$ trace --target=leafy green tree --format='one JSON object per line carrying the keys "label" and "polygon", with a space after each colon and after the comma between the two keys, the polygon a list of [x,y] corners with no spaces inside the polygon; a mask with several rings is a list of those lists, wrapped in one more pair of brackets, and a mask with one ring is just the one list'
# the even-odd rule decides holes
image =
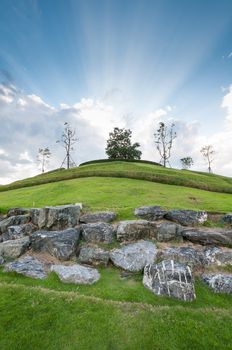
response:
{"label": "leafy green tree", "polygon": [[185,157],[181,159],[180,160],[182,167],[182,169],[189,169],[194,163],[192,157],[188,157],[190,156],[186,157]]}
{"label": "leafy green tree", "polygon": [[110,131],[109,138],[107,141],[106,154],[107,154],[109,159],[124,159],[139,160],[141,157],[142,152],[138,149],[141,145],[137,142],[133,144],[131,142],[131,137],[132,133],[130,129],[121,129],[117,127],[115,127],[112,133]]}

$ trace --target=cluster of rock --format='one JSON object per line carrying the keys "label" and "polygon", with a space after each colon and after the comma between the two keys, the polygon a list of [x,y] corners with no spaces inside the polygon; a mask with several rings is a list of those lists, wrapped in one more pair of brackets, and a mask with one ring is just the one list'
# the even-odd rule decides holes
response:
{"label": "cluster of rock", "polygon": [[[96,282],[101,276],[95,266],[100,265],[107,266],[110,262],[117,267],[127,271],[144,271],[143,284],[157,295],[165,295],[188,301],[195,298],[193,271],[200,271],[204,272],[205,268],[212,265],[232,265],[232,250],[227,246],[232,245],[232,230],[229,226],[232,222],[232,214],[226,214],[224,221],[228,224],[228,228],[208,228],[200,226],[207,220],[207,213],[203,211],[183,210],[165,210],[157,206],[148,206],[135,209],[134,213],[138,220],[129,220],[113,223],[116,217],[114,212],[101,212],[82,214],[82,207],[80,203],[71,205],[55,206],[27,209],[15,208],[8,211],[7,216],[0,219],[0,264],[4,264],[4,272],[13,271],[37,278],[46,278],[49,271],[54,271],[63,282],[86,283],[90,284]],[[223,291],[232,294],[232,274],[210,274],[202,273],[202,280],[217,292]],[[32,256],[19,257],[29,251],[47,253],[61,262],[47,264]],[[101,243],[106,247],[117,241],[118,247],[113,249],[103,249]],[[157,247],[157,242],[164,242],[165,247]],[[3,262],[9,258],[17,260],[7,262]],[[178,243],[178,245],[170,246],[170,242]]]}

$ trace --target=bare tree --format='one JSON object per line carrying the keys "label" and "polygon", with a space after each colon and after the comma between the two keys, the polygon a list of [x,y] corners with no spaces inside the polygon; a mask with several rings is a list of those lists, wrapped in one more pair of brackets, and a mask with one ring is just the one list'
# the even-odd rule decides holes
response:
{"label": "bare tree", "polygon": [[71,166],[75,166],[76,165],[73,159],[72,160],[71,152],[73,151],[74,147],[73,148],[74,144],[78,141],[78,138],[76,136],[76,130],[72,128],[71,127],[68,122],[65,122],[64,125],[64,130],[63,132],[60,140],[57,140],[57,143],[61,143],[62,147],[64,147],[66,154],[64,159],[61,165],[61,167],[63,166],[66,161],[67,167],[68,170]]}
{"label": "bare tree", "polygon": [[169,126],[164,123],[165,122],[161,122],[159,123],[159,127],[157,130],[154,134],[155,141],[156,147],[158,151],[161,158],[160,162],[165,168],[169,162],[169,160],[171,156],[171,152],[173,144],[174,139],[177,137],[177,134],[174,130],[175,124],[173,123]]}
{"label": "bare tree", "polygon": [[200,151],[202,154],[204,158],[208,165],[208,172],[211,173],[212,171],[211,165],[214,160],[214,157],[213,157],[215,153],[215,150],[214,150],[212,145],[207,145],[203,147],[202,147]]}
{"label": "bare tree", "polygon": [[37,161],[41,170],[42,174],[43,172],[44,174],[45,168],[48,164],[51,156],[51,153],[48,147],[44,148],[39,148],[37,156]]}

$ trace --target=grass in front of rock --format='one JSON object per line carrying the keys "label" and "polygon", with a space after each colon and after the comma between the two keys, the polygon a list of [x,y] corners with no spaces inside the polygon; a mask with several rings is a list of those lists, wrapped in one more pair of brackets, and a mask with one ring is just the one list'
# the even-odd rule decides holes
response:
{"label": "grass in front of rock", "polygon": [[82,202],[85,206],[85,210],[115,210],[118,214],[118,219],[129,219],[133,218],[133,209],[139,206],[155,204],[170,208],[185,208],[199,210],[206,210],[216,212],[227,212],[231,211],[232,201],[232,195],[224,193],[216,193],[180,186],[169,185],[138,180],[119,178],[92,177],[58,182],[8,191],[0,193],[0,211],[6,212],[11,207],[41,207],[47,205],[55,205]]}

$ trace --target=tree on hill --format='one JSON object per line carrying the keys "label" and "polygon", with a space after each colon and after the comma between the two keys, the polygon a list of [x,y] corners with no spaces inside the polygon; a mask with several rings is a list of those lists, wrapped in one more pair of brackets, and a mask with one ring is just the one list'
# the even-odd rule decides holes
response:
{"label": "tree on hill", "polygon": [[160,162],[165,168],[169,162],[169,160],[171,156],[171,151],[173,146],[173,142],[176,137],[177,137],[177,133],[174,130],[175,124],[173,123],[169,126],[164,123],[165,122],[161,122],[159,123],[159,127],[157,130],[154,134],[155,144],[160,156],[161,157]]}
{"label": "tree on hill", "polygon": [[68,122],[65,122],[64,125],[64,129],[60,140],[57,140],[57,143],[61,143],[62,146],[65,150],[65,157],[61,165],[61,168],[66,162],[67,168],[68,169],[76,165],[71,155],[71,153],[74,149],[74,144],[77,143],[78,139],[76,136],[76,130],[72,128],[71,127]]}
{"label": "tree on hill", "polygon": [[180,160],[182,167],[182,169],[186,169],[185,170],[190,168],[193,164],[194,163],[192,157],[188,157],[190,156],[186,157],[185,157],[181,159]]}
{"label": "tree on hill", "polygon": [[44,173],[45,169],[49,162],[51,155],[51,153],[48,147],[44,148],[39,148],[37,156],[37,161],[42,173]]}
{"label": "tree on hill", "polygon": [[212,173],[212,169],[211,167],[212,163],[214,160],[213,155],[214,157],[215,151],[216,150],[214,150],[212,145],[207,145],[203,147],[202,147],[200,151],[202,154],[204,158],[208,165],[208,172],[211,173]]}
{"label": "tree on hill", "polygon": [[117,127],[115,127],[112,133],[110,131],[109,138],[107,141],[107,146],[105,150],[107,155],[109,159],[124,159],[139,160],[141,157],[142,152],[138,149],[141,145],[137,142],[133,144],[132,145],[131,140],[132,133],[130,129],[121,129]]}

